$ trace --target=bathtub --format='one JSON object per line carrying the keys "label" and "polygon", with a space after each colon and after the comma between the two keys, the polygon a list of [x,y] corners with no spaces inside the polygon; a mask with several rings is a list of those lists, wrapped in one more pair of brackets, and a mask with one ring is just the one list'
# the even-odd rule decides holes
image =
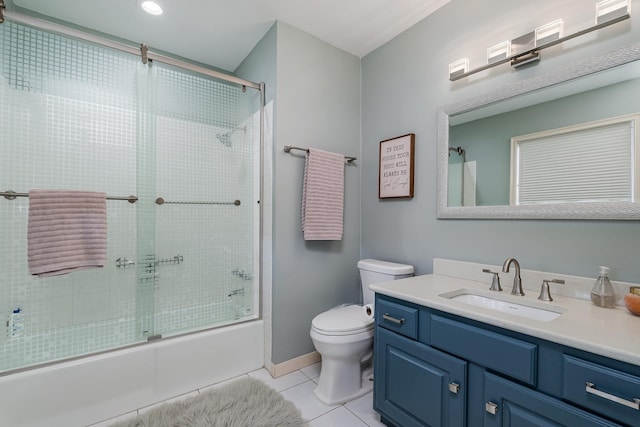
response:
{"label": "bathtub", "polygon": [[178,337],[165,339],[137,346],[73,360],[0,377],[0,426],[43,427],[65,427],[86,426],[166,399],[261,368],[264,364],[264,323],[261,319],[244,323]]}

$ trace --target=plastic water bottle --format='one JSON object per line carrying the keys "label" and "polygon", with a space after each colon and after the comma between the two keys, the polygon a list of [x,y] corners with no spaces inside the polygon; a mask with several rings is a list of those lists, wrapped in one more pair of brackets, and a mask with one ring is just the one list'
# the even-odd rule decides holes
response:
{"label": "plastic water bottle", "polygon": [[24,327],[24,320],[22,310],[21,308],[17,308],[11,312],[9,316],[8,329],[9,336],[12,338],[18,337],[22,335]]}

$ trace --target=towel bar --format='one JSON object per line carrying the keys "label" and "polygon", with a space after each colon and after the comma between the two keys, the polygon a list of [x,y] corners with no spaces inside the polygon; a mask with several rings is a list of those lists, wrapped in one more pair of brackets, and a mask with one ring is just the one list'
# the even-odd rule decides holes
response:
{"label": "towel bar", "polygon": [[[2,196],[8,200],[13,200],[19,197],[29,197],[29,193],[17,193],[13,191],[9,190],[8,191],[0,192],[0,196]],[[106,199],[109,200],[125,200],[132,204],[138,202],[138,197],[131,195],[133,196],[123,197],[107,196]]]}
{"label": "towel bar", "polygon": [[[292,150],[298,150],[308,152],[308,148],[304,148],[293,146],[287,145],[283,147],[283,152],[288,153]],[[355,157],[349,156],[345,156],[345,160],[350,163],[356,160],[358,159]]]}
{"label": "towel bar", "polygon": [[159,197],[154,201],[158,205],[168,204],[193,205],[229,205],[240,206],[242,201],[235,199],[237,200],[227,202],[219,201],[166,201],[163,197]]}

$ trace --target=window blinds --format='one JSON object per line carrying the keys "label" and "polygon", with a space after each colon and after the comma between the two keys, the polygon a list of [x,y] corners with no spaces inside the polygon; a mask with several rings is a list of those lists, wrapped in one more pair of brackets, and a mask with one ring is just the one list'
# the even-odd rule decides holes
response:
{"label": "window blinds", "polygon": [[546,203],[616,201],[633,201],[633,177],[634,125],[639,116],[627,117],[622,120],[613,120],[561,129],[554,131],[513,138],[512,147],[515,152],[515,177],[512,174],[512,203],[520,205]]}

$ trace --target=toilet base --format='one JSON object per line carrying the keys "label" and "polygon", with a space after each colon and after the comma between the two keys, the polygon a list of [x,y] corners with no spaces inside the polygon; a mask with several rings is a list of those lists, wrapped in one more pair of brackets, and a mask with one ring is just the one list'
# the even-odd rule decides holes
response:
{"label": "toilet base", "polygon": [[[360,397],[372,391],[373,389],[373,370],[370,365],[363,369],[360,365],[345,367],[343,364],[336,378],[341,378],[340,382],[330,381],[323,381],[322,372],[331,372],[332,368],[330,361],[323,361],[323,365],[321,369],[321,374],[314,392],[315,397],[321,402],[327,405],[335,405],[342,404]],[[328,367],[325,363],[329,363]]]}

